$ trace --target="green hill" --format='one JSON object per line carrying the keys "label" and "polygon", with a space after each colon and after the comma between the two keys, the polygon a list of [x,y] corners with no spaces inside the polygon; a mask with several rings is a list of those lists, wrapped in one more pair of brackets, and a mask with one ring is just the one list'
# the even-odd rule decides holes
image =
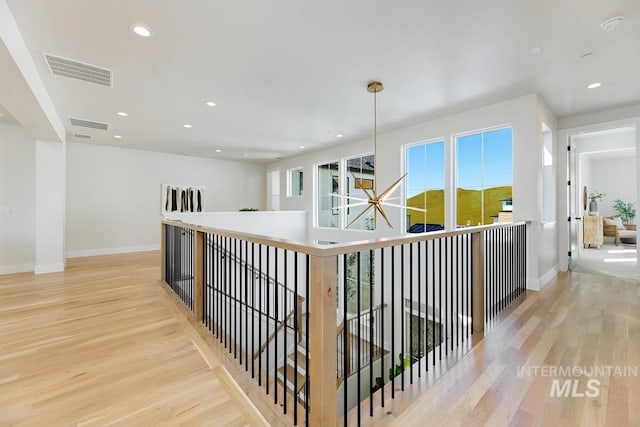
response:
{"label": "green hill", "polygon": [[[491,217],[498,214],[502,207],[501,199],[512,198],[512,186],[503,186],[499,187],[495,187],[484,190],[484,218],[481,218],[482,191],[457,188],[457,225],[464,225],[469,224],[476,225],[483,223],[490,225],[493,221]],[[410,215],[410,225],[421,223],[444,224],[444,190],[429,190],[407,199],[407,205],[413,207],[422,208],[426,205],[428,209],[427,213],[417,211],[407,210],[407,215]]]}

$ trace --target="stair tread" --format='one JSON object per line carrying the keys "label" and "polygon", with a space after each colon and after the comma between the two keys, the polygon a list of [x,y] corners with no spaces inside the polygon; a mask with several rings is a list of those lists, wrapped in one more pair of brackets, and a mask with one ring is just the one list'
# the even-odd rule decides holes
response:
{"label": "stair tread", "polygon": [[[298,356],[298,369],[302,369],[304,372],[306,369],[306,361],[304,353],[303,353],[299,351],[297,352]],[[296,352],[289,354],[288,358],[290,366],[294,367],[295,365],[295,356]]]}
{"label": "stair tread", "polygon": [[[295,385],[294,380],[294,368],[290,365],[286,365],[287,375],[287,382],[291,385],[291,389]],[[303,375],[298,372],[297,374],[298,388],[298,392],[304,385],[306,380],[305,375]],[[284,381],[284,371],[285,367],[280,367],[278,370],[278,379],[282,384]]]}

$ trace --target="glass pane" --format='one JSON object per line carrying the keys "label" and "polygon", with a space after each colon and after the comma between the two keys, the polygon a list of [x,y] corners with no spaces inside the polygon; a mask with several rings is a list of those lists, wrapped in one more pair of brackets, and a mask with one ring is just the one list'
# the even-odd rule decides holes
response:
{"label": "glass pane", "polygon": [[456,138],[456,151],[457,159],[456,163],[457,177],[456,200],[456,222],[458,227],[463,226],[471,226],[482,224],[482,191],[483,187],[482,174],[482,134],[475,134]]}
{"label": "glass pane", "polygon": [[324,227],[337,228],[339,224],[339,220],[338,209],[335,208],[340,204],[339,191],[339,167],[337,162],[320,165],[317,167],[318,185],[317,222],[318,227]]}
{"label": "glass pane", "polygon": [[497,130],[456,138],[457,162],[456,220],[458,226],[463,226],[489,224],[495,222],[511,222],[512,192],[512,128],[506,128]]}
{"label": "glass pane", "polygon": [[445,179],[444,170],[444,141],[428,143],[413,146],[406,148],[407,182],[406,193],[407,207],[413,207],[426,210],[425,212],[410,209],[406,210],[407,220],[407,231],[414,232],[435,231],[444,228],[444,183]]}
{"label": "glass pane", "polygon": [[[347,286],[346,290],[347,294],[347,313],[354,314],[358,313],[357,298],[359,288],[360,294],[360,312],[368,310],[371,303],[374,307],[376,302],[371,300],[371,293],[370,282],[375,283],[375,277],[371,277],[375,274],[375,254],[368,251],[362,251],[360,254],[360,282],[358,285],[358,274],[357,261],[358,253],[352,253],[347,255]],[[373,263],[373,270],[370,269],[370,263]],[[372,255],[373,259],[369,260]]]}
{"label": "glass pane", "polygon": [[483,155],[484,165],[484,192],[483,196],[484,210],[483,224],[489,224],[495,222],[512,222],[511,208],[512,194],[512,128],[507,128],[483,133],[484,151]]}
{"label": "glass pane", "polygon": [[342,211],[346,212],[347,224],[347,228],[351,229],[370,230],[374,230],[373,217],[374,214],[373,209],[369,209],[366,213],[356,220],[357,217],[369,206],[365,201],[369,199],[367,193],[372,194],[374,186],[374,155],[368,155],[347,160],[346,193],[346,198],[345,204],[350,206]]}
{"label": "glass pane", "polygon": [[289,171],[289,197],[303,196],[303,172],[302,168],[297,168]]}

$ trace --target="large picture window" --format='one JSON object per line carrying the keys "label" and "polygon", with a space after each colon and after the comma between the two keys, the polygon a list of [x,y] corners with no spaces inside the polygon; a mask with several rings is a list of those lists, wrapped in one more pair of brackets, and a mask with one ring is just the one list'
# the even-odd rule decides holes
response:
{"label": "large picture window", "polygon": [[424,212],[410,209],[406,210],[407,226],[407,231],[414,232],[436,231],[444,229],[445,223],[445,170],[444,141],[436,141],[409,146],[405,149],[406,161],[406,206],[424,210]]}
{"label": "large picture window", "polygon": [[482,225],[497,222],[511,222],[513,169],[512,164],[512,128],[499,129],[456,137],[456,165],[457,177],[456,200],[456,221],[458,226]]}

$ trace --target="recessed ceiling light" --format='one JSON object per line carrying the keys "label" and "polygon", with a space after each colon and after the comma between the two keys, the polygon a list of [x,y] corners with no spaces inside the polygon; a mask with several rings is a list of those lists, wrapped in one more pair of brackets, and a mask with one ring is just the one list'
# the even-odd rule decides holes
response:
{"label": "recessed ceiling light", "polygon": [[142,37],[148,37],[151,35],[151,31],[147,28],[143,26],[137,25],[135,26],[133,26],[132,29],[136,34]]}
{"label": "recessed ceiling light", "polygon": [[589,89],[592,89],[600,87],[602,84],[599,82],[595,82],[590,84],[586,87]]}
{"label": "recessed ceiling light", "polygon": [[124,112],[120,111],[122,112],[117,112],[117,115],[124,117],[126,117],[129,115],[125,112]]}
{"label": "recessed ceiling light", "polygon": [[192,128],[192,125],[190,124],[184,124],[183,127],[186,128]]}
{"label": "recessed ceiling light", "polygon": [[344,136],[341,134],[337,134],[336,136],[337,138],[341,138]]}
{"label": "recessed ceiling light", "polygon": [[122,136],[120,135],[114,135],[114,138],[118,139],[122,139]]}
{"label": "recessed ceiling light", "polygon": [[206,101],[206,105],[210,107],[215,107],[216,105],[216,103],[212,101],[208,101],[207,103]]}
{"label": "recessed ceiling light", "polygon": [[222,150],[220,149],[216,149],[215,152],[218,153],[222,152]]}
{"label": "recessed ceiling light", "polygon": [[306,147],[302,146],[299,146],[300,149],[304,149]]}
{"label": "recessed ceiling light", "polygon": [[539,55],[541,52],[541,48],[540,46],[536,46],[530,49],[530,54],[533,56]]}
{"label": "recessed ceiling light", "polygon": [[616,16],[607,19],[600,24],[600,27],[605,31],[611,31],[619,27],[624,18],[624,16]]}
{"label": "recessed ceiling light", "polygon": [[244,152],[243,157],[247,158],[245,157],[248,157],[248,155],[249,154],[245,153]]}

